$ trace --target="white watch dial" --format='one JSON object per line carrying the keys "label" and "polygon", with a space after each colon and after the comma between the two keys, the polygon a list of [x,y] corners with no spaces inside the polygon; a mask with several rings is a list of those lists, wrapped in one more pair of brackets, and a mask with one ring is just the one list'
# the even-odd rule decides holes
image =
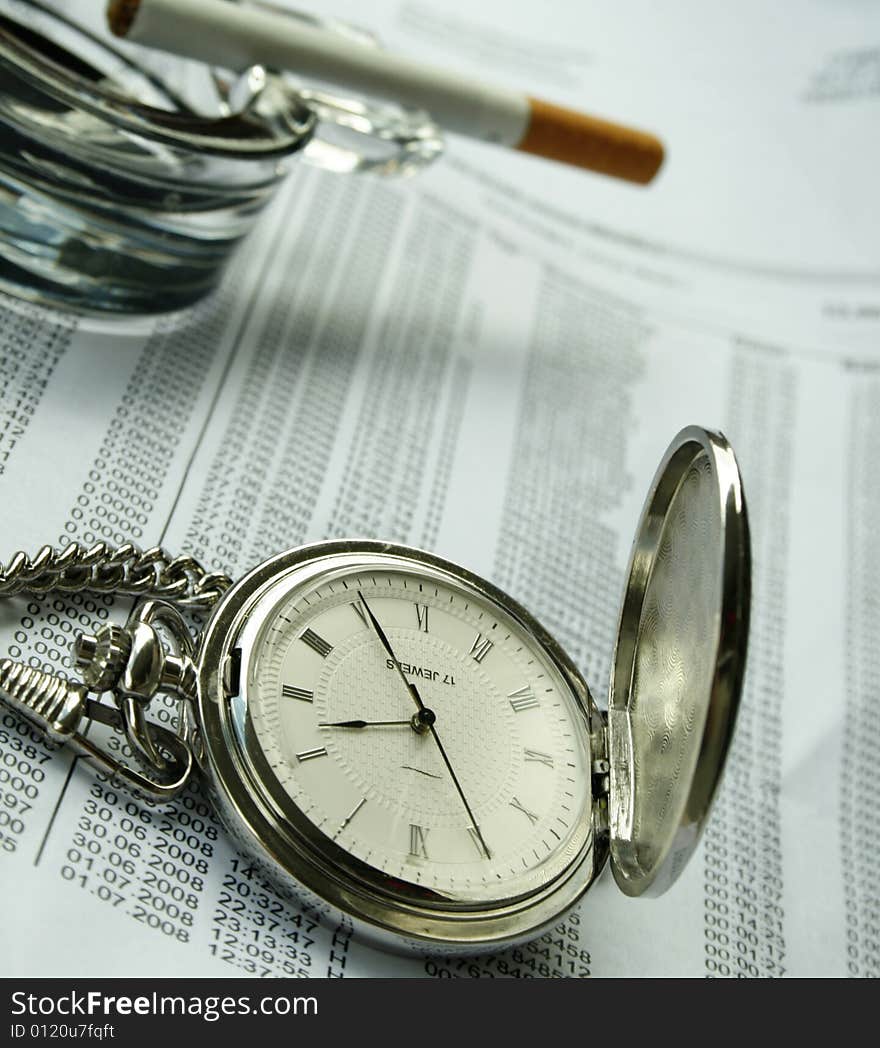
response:
{"label": "white watch dial", "polygon": [[284,792],[322,835],[374,870],[454,900],[477,904],[493,903],[540,889],[563,872],[579,853],[589,832],[591,801],[586,729],[580,708],[541,644],[505,610],[454,578],[382,561],[360,568],[329,571],[260,606],[268,609],[244,674],[247,706],[256,740]]}

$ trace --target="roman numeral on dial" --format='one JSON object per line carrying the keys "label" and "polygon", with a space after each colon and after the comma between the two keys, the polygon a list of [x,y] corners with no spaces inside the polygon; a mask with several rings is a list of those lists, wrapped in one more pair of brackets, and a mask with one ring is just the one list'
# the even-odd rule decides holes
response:
{"label": "roman numeral on dial", "polygon": [[414,857],[428,859],[426,844],[427,835],[428,831],[419,826],[414,824],[410,824],[410,843],[409,854]]}
{"label": "roman numeral on dial", "polygon": [[316,652],[323,658],[326,658],[329,653],[333,650],[333,646],[316,633],[311,628],[307,628],[301,636],[300,639]]}
{"label": "roman numeral on dial", "polygon": [[342,821],[341,829],[344,829],[351,821],[361,808],[366,802],[366,796],[358,802],[346,818]]}
{"label": "roman numeral on dial", "polygon": [[530,821],[533,825],[539,821],[539,816],[528,810],[520,803],[516,797],[513,797],[510,802],[510,806],[523,813]]}
{"label": "roman numeral on dial", "polygon": [[288,685],[282,685],[282,696],[286,698],[292,698],[311,703],[314,697],[313,692],[308,690]]}
{"label": "roman numeral on dial", "polygon": [[487,855],[482,842],[480,836],[475,827],[469,825],[467,828],[470,838],[481,858],[486,858]]}
{"label": "roman numeral on dial", "polygon": [[300,762],[304,762],[313,759],[327,755],[327,751],[325,747],[316,748],[296,753],[296,757]]}
{"label": "roman numeral on dial", "polygon": [[473,643],[469,653],[477,663],[481,663],[493,646],[493,642],[483,636],[482,634],[478,633]]}
{"label": "roman numeral on dial", "polygon": [[514,711],[518,713],[528,709],[538,707],[539,701],[533,692],[530,686],[527,685],[509,694],[508,698]]}
{"label": "roman numeral on dial", "polygon": [[418,629],[423,632],[428,633],[428,605],[415,604],[416,615],[417,619]]}

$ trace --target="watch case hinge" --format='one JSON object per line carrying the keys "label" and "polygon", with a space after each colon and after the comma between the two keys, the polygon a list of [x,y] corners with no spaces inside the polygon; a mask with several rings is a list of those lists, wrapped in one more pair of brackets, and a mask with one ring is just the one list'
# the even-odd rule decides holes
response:
{"label": "watch case hinge", "polygon": [[610,764],[609,760],[607,715],[600,710],[594,720],[590,738],[591,746],[591,773],[594,799],[607,798],[610,788]]}

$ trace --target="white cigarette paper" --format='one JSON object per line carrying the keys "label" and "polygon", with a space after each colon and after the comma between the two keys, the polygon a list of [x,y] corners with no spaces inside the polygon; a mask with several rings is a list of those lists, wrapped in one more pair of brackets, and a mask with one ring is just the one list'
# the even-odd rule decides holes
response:
{"label": "white cigarette paper", "polygon": [[443,70],[427,69],[424,65],[279,14],[220,0],[142,0],[126,37],[130,41],[238,71],[257,63],[321,80],[331,80],[343,87],[428,111],[437,123],[453,132],[513,147],[525,136],[531,108],[525,95],[480,84]]}
{"label": "white cigarette paper", "polygon": [[381,50],[333,32],[308,25],[284,13],[217,0],[109,0],[108,18],[113,31],[133,42],[238,71],[256,63],[426,111],[442,127],[453,132],[643,184],[652,181],[663,160],[663,145],[655,136],[529,97],[521,92],[491,86]]}

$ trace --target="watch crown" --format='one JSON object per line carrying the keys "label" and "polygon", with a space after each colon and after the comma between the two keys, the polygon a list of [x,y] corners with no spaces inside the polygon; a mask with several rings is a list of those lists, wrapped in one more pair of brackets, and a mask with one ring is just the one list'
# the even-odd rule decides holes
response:
{"label": "watch crown", "polygon": [[82,634],[76,638],[74,645],[74,654],[77,667],[82,670],[84,682],[91,691],[101,692],[109,690],[115,686],[126,667],[131,650],[131,637],[126,630],[118,626],[110,624],[101,627],[95,635]]}

